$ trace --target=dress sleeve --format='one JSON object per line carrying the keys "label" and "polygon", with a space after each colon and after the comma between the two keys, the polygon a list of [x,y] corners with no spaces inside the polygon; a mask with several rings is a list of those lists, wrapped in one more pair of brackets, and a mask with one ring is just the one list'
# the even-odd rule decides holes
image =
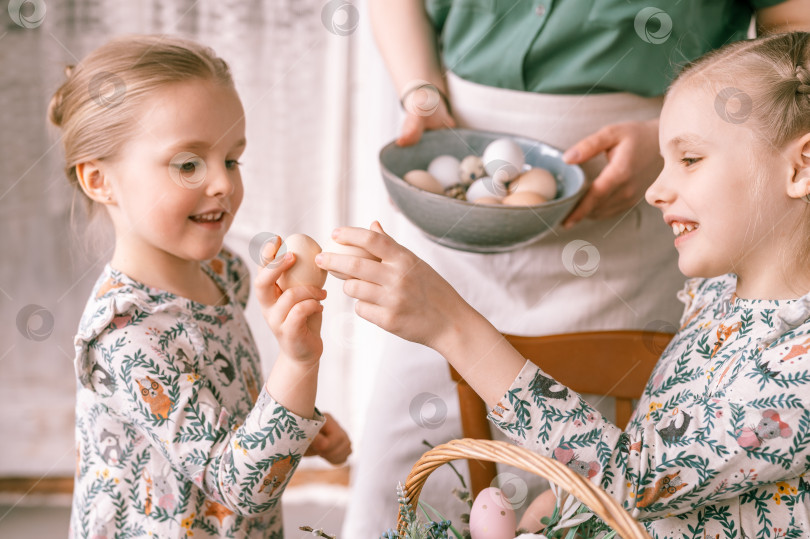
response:
{"label": "dress sleeve", "polygon": [[[762,372],[760,379],[748,381],[761,391],[742,391],[750,397],[746,400],[724,399],[686,394],[674,413],[655,421],[641,419],[641,428],[626,433],[609,422],[571,390],[558,384],[532,363],[528,361],[511,387],[489,416],[493,423],[519,445],[562,462],[585,477],[597,482],[638,520],[650,520],[686,513],[704,505],[742,496],[759,486],[795,478],[806,471],[810,456],[810,378],[807,371],[779,373],[780,382],[776,384],[770,374]],[[793,386],[785,392],[785,384]]]}
{"label": "dress sleeve", "polygon": [[[192,328],[169,309],[145,314],[137,309],[115,315],[119,322],[105,327],[91,343],[84,362],[101,366],[109,374],[108,393],[102,400],[112,414],[129,424],[169,461],[172,467],[205,491],[206,495],[240,515],[256,515],[275,506],[307,447],[325,421],[318,411],[312,420],[297,416],[279,404],[263,389],[254,406],[240,426],[230,415],[215,387],[200,375],[201,358],[195,350]],[[132,317],[146,318],[135,325],[120,323]]]}

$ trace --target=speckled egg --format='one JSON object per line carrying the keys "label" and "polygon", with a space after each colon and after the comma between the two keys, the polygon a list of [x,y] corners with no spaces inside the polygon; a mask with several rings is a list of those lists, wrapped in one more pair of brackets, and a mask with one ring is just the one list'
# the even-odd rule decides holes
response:
{"label": "speckled egg", "polygon": [[459,184],[468,185],[474,181],[486,175],[482,158],[475,155],[469,155],[461,160],[458,171]]}
{"label": "speckled egg", "polygon": [[458,173],[460,162],[456,157],[449,155],[439,155],[432,160],[428,166],[427,171],[445,188],[449,187],[459,182],[458,177]]}
{"label": "speckled egg", "polygon": [[510,503],[499,488],[489,487],[482,490],[475,499],[470,514],[470,534],[472,539],[511,539],[515,537],[517,521],[515,513]]}

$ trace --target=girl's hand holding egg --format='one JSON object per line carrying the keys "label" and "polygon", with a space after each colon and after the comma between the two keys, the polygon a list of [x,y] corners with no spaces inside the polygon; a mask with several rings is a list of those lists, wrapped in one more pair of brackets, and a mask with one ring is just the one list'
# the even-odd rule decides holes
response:
{"label": "girl's hand holding egg", "polygon": [[307,235],[291,235],[282,248],[281,239],[277,237],[274,241],[263,246],[262,260],[269,260],[259,271],[254,281],[254,287],[262,314],[276,338],[283,353],[294,360],[305,362],[318,362],[323,350],[323,345],[320,335],[322,306],[319,302],[326,298],[326,291],[321,288],[325,282],[326,272],[314,265],[314,258],[320,251],[318,244]]}
{"label": "girl's hand holding egg", "polygon": [[319,288],[323,287],[326,279],[326,272],[317,266],[314,262],[315,256],[322,251],[317,242],[307,235],[301,234],[293,234],[286,239],[283,246],[286,246],[286,251],[296,254],[296,262],[279,277],[278,284],[283,291],[293,286],[305,286],[309,285]]}

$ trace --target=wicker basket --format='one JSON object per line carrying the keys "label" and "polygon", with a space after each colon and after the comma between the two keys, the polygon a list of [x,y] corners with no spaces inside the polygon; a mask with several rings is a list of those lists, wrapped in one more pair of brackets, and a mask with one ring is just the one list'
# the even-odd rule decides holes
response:
{"label": "wicker basket", "polygon": [[[405,494],[409,499],[412,506],[416,508],[422,488],[430,473],[443,464],[458,459],[472,459],[503,463],[538,475],[554,483],[571,494],[586,506],[624,539],[650,539],[649,535],[624,509],[618,502],[609,496],[606,492],[558,461],[534,453],[506,442],[465,438],[439,445],[423,454],[413,467],[405,483]],[[401,535],[405,532],[406,525],[401,516],[398,522],[398,530]]]}

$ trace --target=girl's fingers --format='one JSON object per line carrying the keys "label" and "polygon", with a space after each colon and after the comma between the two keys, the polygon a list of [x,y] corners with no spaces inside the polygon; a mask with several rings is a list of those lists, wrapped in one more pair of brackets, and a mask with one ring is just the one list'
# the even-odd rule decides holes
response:
{"label": "girl's fingers", "polygon": [[350,297],[362,301],[377,305],[380,305],[385,295],[385,289],[378,284],[358,279],[349,279],[344,282],[343,288],[343,292]]}
{"label": "girl's fingers", "polygon": [[323,309],[323,305],[313,299],[307,299],[295,304],[290,310],[282,324],[286,326],[301,327],[305,326],[308,318],[314,315],[322,313]]}
{"label": "girl's fingers", "polygon": [[382,283],[390,280],[390,275],[382,266],[380,262],[355,256],[336,253],[323,252],[316,256],[316,264],[323,269],[340,273],[347,275],[351,278],[361,279],[365,281],[376,283]]}
{"label": "girl's fingers", "polygon": [[310,299],[318,302],[326,298],[326,291],[322,289],[312,286],[293,286],[282,293],[276,302],[276,309],[282,318],[286,318],[291,309],[297,304]]}
{"label": "girl's fingers", "polygon": [[259,301],[263,303],[273,303],[277,298],[276,291],[276,283],[281,274],[292,266],[295,261],[295,257],[294,253],[288,252],[280,260],[272,260],[266,265],[260,268],[254,281],[254,286],[257,292],[260,296]]}
{"label": "girl's fingers", "polygon": [[355,305],[355,313],[362,318],[386,331],[390,332],[394,329],[391,318],[388,310],[375,304],[362,301],[358,301]]}
{"label": "girl's fingers", "polygon": [[408,251],[384,232],[377,222],[380,231],[371,230],[357,227],[342,227],[338,228],[333,231],[333,237],[337,242],[357,246],[363,248],[371,254],[384,261],[388,261],[395,258],[402,253]]}

